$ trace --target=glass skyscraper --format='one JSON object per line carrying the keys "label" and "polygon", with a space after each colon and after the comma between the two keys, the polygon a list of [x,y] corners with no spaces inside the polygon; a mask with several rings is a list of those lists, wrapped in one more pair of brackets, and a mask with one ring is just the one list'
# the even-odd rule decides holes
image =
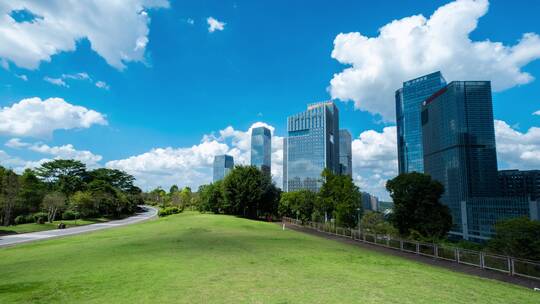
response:
{"label": "glass skyscraper", "polygon": [[232,156],[228,155],[218,155],[214,157],[213,170],[213,181],[215,182],[221,180],[233,169],[234,165],[234,160]]}
{"label": "glass skyscraper", "polygon": [[262,171],[271,176],[271,132],[268,128],[264,127],[258,127],[252,129],[251,140],[251,165],[258,167]]}
{"label": "glass skyscraper", "polygon": [[463,218],[467,211],[467,201],[476,198],[495,197],[497,184],[497,163],[492,105],[491,86],[490,81],[456,81],[451,83],[431,96],[423,103],[421,115],[423,142],[424,172],[430,175],[444,185],[445,191],[441,199],[451,210],[453,221],[452,233],[465,237],[468,233],[467,220]]}
{"label": "glass skyscraper", "polygon": [[403,87],[397,90],[395,94],[396,104],[396,113],[399,173],[417,172],[424,173],[423,160],[422,135],[422,127],[420,117],[422,102],[446,85],[446,81],[440,72],[436,72],[411,80],[404,82]]}
{"label": "glass skyscraper", "polygon": [[340,174],[345,175],[352,177],[352,137],[349,131],[342,128],[339,132],[339,150]]}
{"label": "glass skyscraper", "polygon": [[284,185],[285,191],[295,191],[303,189],[314,191],[318,191],[322,183],[321,176],[323,169],[327,168],[337,174],[339,173],[339,115],[337,107],[332,101],[310,104],[306,111],[300,113],[289,117],[287,122],[288,134],[287,141],[284,145],[286,156],[284,160]]}

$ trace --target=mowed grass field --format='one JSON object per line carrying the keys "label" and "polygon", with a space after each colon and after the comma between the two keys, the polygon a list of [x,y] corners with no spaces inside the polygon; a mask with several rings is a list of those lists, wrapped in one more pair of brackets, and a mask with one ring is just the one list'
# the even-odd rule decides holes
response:
{"label": "mowed grass field", "polygon": [[228,216],[189,212],[134,225],[70,237],[26,244],[0,249],[0,303],[7,303],[431,303],[540,303],[540,293],[513,285],[457,273],[399,258],[365,250],[352,246],[289,230],[284,231],[276,224],[252,221]]}

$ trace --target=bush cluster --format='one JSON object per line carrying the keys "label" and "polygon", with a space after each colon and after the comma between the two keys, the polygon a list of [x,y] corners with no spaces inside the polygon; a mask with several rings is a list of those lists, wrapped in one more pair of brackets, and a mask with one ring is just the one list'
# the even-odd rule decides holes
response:
{"label": "bush cluster", "polygon": [[65,220],[73,220],[79,218],[80,218],[80,213],[75,211],[70,210],[66,210],[62,215],[62,219]]}
{"label": "bush cluster", "polygon": [[181,213],[183,210],[177,207],[173,206],[174,207],[167,207],[160,210],[159,209],[158,216],[160,217],[164,217],[169,215]]}

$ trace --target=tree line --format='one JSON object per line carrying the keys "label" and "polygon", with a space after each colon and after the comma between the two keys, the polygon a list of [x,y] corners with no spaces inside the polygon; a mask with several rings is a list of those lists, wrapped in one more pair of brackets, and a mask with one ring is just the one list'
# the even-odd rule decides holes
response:
{"label": "tree line", "polygon": [[27,169],[20,175],[12,170],[0,166],[0,223],[5,226],[33,222],[43,223],[45,221],[51,222],[58,219],[70,219],[103,217],[116,218],[135,213],[138,205],[143,204],[142,190],[134,185],[135,178],[121,170],[102,168],[87,170],[86,165],[80,161],[59,159],[44,163],[36,169]]}

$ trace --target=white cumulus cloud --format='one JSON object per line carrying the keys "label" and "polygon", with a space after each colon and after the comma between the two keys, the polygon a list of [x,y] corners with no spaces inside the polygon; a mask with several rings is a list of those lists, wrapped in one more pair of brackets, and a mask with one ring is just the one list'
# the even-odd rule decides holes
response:
{"label": "white cumulus cloud", "polygon": [[[245,131],[236,130],[230,126],[219,131],[215,134],[204,135],[199,144],[189,147],[176,147],[156,148],[144,153],[124,159],[106,162],[107,167],[120,169],[134,175],[137,179],[138,185],[145,189],[149,189],[159,186],[167,188],[174,184],[182,186],[189,186],[195,189],[200,185],[212,182],[212,166],[215,155],[226,154],[232,155],[236,164],[250,164],[250,135],[253,128],[259,126],[266,126],[273,132],[274,128],[264,123],[258,122]],[[272,174],[278,186],[281,182],[282,158],[282,137],[273,137],[272,144]]]}
{"label": "white cumulus cloud", "polygon": [[62,74],[62,78],[65,79],[83,80],[87,80],[91,81],[91,79],[87,72],[80,72],[79,73],[71,74]]}
{"label": "white cumulus cloud", "polygon": [[[50,61],[52,56],[61,52],[74,51],[78,40],[88,39],[93,50],[105,59],[108,64],[120,70],[124,68],[127,62],[144,61],[144,54],[148,39],[150,19],[146,10],[151,9],[169,7],[169,2],[165,0],[127,0],[121,1],[93,0],[85,1],[65,0],[36,1],[26,0],[3,1],[0,5],[0,58],[9,60],[20,67],[28,69],[37,69],[41,61]],[[25,10],[37,18],[20,23],[12,17],[12,12]]]}
{"label": "white cumulus cloud", "polygon": [[498,161],[500,169],[521,169],[523,170],[540,169],[540,127],[532,127],[525,132],[521,132],[513,128],[505,122],[500,120],[495,120],[496,148],[497,146]]}
{"label": "white cumulus cloud", "polygon": [[540,110],[539,110],[535,112],[532,114],[535,115],[540,116]]}
{"label": "white cumulus cloud", "polygon": [[28,81],[28,79],[27,75],[23,74],[20,75],[16,74],[15,75],[16,77],[24,81]]}
{"label": "white cumulus cloud", "polygon": [[[102,156],[98,155],[86,150],[77,150],[72,144],[68,144],[60,146],[51,146],[41,143],[32,143],[24,142],[18,138],[12,138],[5,143],[5,146],[16,149],[27,149],[31,151],[52,156],[55,159],[73,159],[78,160],[86,164],[90,168],[95,168],[99,166],[99,162],[102,160]],[[47,160],[45,158],[36,163],[42,163]]]}
{"label": "white cumulus cloud", "polygon": [[52,78],[47,76],[43,78],[45,81],[50,83],[54,85],[68,88],[70,86],[61,78]]}
{"label": "white cumulus cloud", "polygon": [[395,126],[384,127],[383,132],[378,132],[374,130],[368,130],[361,133],[358,138],[352,140],[352,152],[353,178],[356,184],[360,187],[361,191],[365,191],[377,196],[382,199],[386,200],[390,197],[385,189],[386,181],[396,176],[398,167],[397,158],[397,138]]}
{"label": "white cumulus cloud", "polygon": [[97,81],[95,84],[95,86],[101,89],[108,90],[110,89],[110,87],[106,82],[102,81]]}
{"label": "white cumulus cloud", "polygon": [[402,86],[402,82],[440,69],[447,80],[491,80],[494,91],[501,91],[515,86],[529,83],[535,78],[521,68],[540,57],[540,37],[534,33],[525,33],[515,45],[507,45],[489,40],[473,41],[469,36],[477,27],[479,19],[487,13],[489,5],[488,0],[458,0],[439,7],[428,19],[422,15],[416,15],[393,21],[381,27],[377,37],[368,37],[358,32],[341,33],[334,39],[334,48],[331,56],[341,63],[349,66],[339,73],[335,74],[330,82],[329,90],[332,97],[345,101],[354,101],[356,108],[376,114],[380,114],[387,121],[395,120],[394,91]]}
{"label": "white cumulus cloud", "polygon": [[22,100],[10,106],[0,109],[0,135],[4,135],[42,138],[45,137],[51,137],[53,132],[61,129],[65,130],[69,129],[88,128],[94,125],[107,125],[107,121],[104,115],[98,112],[84,107],[71,104],[60,98],[50,98],[43,100],[37,97]]}
{"label": "white cumulus cloud", "polygon": [[212,33],[216,31],[223,31],[225,27],[226,23],[218,21],[218,20],[212,17],[208,17],[207,19],[208,29],[209,32]]}

